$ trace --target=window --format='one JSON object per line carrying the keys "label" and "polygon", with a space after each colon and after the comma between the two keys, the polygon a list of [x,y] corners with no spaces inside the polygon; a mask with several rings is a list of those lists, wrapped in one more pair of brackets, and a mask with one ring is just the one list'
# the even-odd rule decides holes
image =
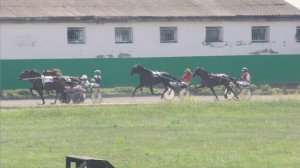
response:
{"label": "window", "polygon": [[133,42],[132,37],[132,28],[115,28],[115,42],[118,43],[131,43]]}
{"label": "window", "polygon": [[255,26],[253,27],[252,28],[252,42],[268,42],[269,40],[269,27],[267,26]]}
{"label": "window", "polygon": [[299,42],[300,42],[300,27],[299,25],[296,29],[296,41]]}
{"label": "window", "polygon": [[175,27],[161,27],[160,30],[160,42],[163,43],[176,43],[177,41],[177,28]]}
{"label": "window", "polygon": [[206,37],[205,41],[208,42],[222,42],[223,40],[223,28],[221,27],[206,27]]}
{"label": "window", "polygon": [[85,28],[69,28],[67,29],[67,33],[68,43],[71,44],[84,44],[85,42]]}

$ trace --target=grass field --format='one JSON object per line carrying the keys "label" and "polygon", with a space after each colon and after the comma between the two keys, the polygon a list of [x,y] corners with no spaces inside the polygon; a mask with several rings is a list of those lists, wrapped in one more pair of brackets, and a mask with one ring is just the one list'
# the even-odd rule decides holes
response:
{"label": "grass field", "polygon": [[1,146],[0,150],[1,156],[0,168],[61,168],[65,167],[65,155],[82,155],[109,160],[115,167],[124,168],[156,168],[160,167],[167,168],[253,168],[298,168],[300,164],[300,102],[295,100],[279,100],[277,101],[223,102],[200,103],[191,101],[140,105],[75,106],[1,109]]}

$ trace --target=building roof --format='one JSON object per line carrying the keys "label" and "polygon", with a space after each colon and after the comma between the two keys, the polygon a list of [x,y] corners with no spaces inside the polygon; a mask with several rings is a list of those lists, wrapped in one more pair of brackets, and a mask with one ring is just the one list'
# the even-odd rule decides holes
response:
{"label": "building roof", "polygon": [[191,18],[191,19],[212,17],[217,18],[228,17],[226,18],[235,17],[299,17],[300,15],[300,9],[299,9],[283,0],[0,0],[1,5],[0,14],[0,20],[4,21],[11,20],[63,20],[74,19],[76,18],[80,20],[93,20],[96,18],[104,20],[119,19],[135,19],[139,18],[146,19],[154,19],[163,18],[167,19],[178,18],[184,19]]}

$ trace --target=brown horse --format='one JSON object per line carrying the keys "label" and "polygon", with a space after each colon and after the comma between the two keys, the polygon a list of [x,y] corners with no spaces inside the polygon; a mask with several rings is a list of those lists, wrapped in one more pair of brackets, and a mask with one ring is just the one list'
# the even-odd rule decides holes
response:
{"label": "brown horse", "polygon": [[18,80],[27,80],[30,82],[31,86],[30,90],[32,95],[34,96],[32,90],[36,90],[40,96],[42,100],[42,104],[45,104],[43,92],[45,90],[54,90],[56,91],[55,102],[53,103],[56,103],[57,99],[59,94],[64,94],[64,90],[66,85],[65,81],[59,78],[55,77],[53,77],[51,82],[44,82],[44,78],[45,79],[40,73],[35,70],[24,70],[19,76]]}
{"label": "brown horse", "polygon": [[138,74],[139,74],[140,78],[140,82],[138,86],[135,89],[132,95],[133,98],[137,89],[146,86],[150,88],[151,94],[156,95],[160,95],[160,94],[155,94],[153,91],[153,85],[155,85],[161,83],[163,84],[165,88],[163,92],[161,94],[161,98],[163,98],[165,93],[167,92],[168,88],[175,90],[175,89],[170,83],[170,81],[181,81],[177,79],[174,76],[169,73],[165,72],[158,72],[147,69],[140,65],[134,65],[131,71],[131,75]]}
{"label": "brown horse", "polygon": [[222,85],[226,87],[227,91],[228,92],[224,94],[224,97],[227,98],[227,95],[230,90],[238,100],[238,97],[231,87],[230,88],[230,84],[231,82],[237,85],[238,86],[237,82],[236,84],[236,79],[228,75],[224,74],[212,74],[207,72],[201,68],[199,67],[198,66],[192,76],[193,77],[197,75],[201,78],[201,82],[199,87],[202,88],[207,87],[211,89],[211,90],[218,101],[218,97],[215,92],[213,87],[215,86]]}

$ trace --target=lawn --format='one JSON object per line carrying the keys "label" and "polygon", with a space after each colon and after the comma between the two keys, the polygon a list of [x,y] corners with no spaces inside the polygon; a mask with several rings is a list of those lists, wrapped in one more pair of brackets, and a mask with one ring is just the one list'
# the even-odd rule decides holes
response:
{"label": "lawn", "polygon": [[0,168],[48,168],[65,167],[65,155],[88,156],[108,160],[116,167],[123,168],[156,168],[160,167],[167,168],[227,168],[232,167],[243,168],[283,168],[299,167],[300,163],[300,102],[295,100],[279,100],[277,101],[261,101],[239,102],[234,101],[202,103],[190,101],[178,102],[168,102],[160,104],[134,105],[71,106],[61,106],[30,108],[2,108],[1,111]]}

